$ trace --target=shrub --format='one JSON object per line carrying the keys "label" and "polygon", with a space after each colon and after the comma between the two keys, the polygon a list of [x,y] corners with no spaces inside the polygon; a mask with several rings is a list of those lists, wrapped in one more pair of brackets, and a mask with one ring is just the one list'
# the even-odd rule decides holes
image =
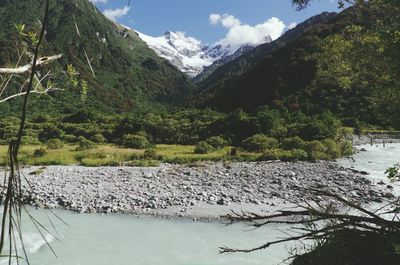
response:
{"label": "shrub", "polygon": [[38,138],[30,136],[23,136],[21,140],[22,144],[25,145],[40,145],[41,143]]}
{"label": "shrub", "polygon": [[106,138],[101,134],[95,134],[95,135],[91,137],[91,141],[93,141],[93,142],[101,144],[106,142]]}
{"label": "shrub", "polygon": [[280,155],[278,151],[279,150],[273,149],[272,150],[268,150],[266,151],[260,156],[259,160],[263,161],[278,160],[280,159]]}
{"label": "shrub", "polygon": [[127,148],[144,149],[150,146],[150,144],[146,137],[143,135],[128,134],[124,136],[123,135],[122,144],[123,146]]}
{"label": "shrub", "polygon": [[301,149],[295,149],[285,152],[284,153],[281,159],[287,161],[296,161],[298,160],[303,161],[308,160],[309,156],[306,151],[305,151]]}
{"label": "shrub", "polygon": [[96,144],[93,142],[81,136],[81,137],[78,138],[79,143],[78,141],[79,146],[76,149],[76,151],[79,151],[91,149],[96,147]]}
{"label": "shrub", "polygon": [[346,156],[354,154],[353,153],[353,147],[351,142],[349,141],[345,141],[347,142],[343,142],[340,147],[342,156]]}
{"label": "shrub", "polygon": [[327,160],[328,158],[329,157],[325,154],[326,150],[325,146],[319,141],[315,140],[314,141],[306,142],[304,146],[304,150],[307,152],[308,156],[311,160]]}
{"label": "shrub", "polygon": [[207,143],[216,149],[224,148],[225,147],[229,145],[229,142],[225,139],[223,137],[217,136],[212,136],[214,137],[210,137],[207,139],[206,140]]}
{"label": "shrub", "polygon": [[162,156],[158,154],[157,154],[156,150],[152,148],[149,148],[145,150],[143,156],[144,159],[161,160],[162,158]]}
{"label": "shrub", "polygon": [[282,148],[285,150],[299,149],[303,149],[305,144],[305,143],[300,137],[296,136],[297,137],[288,138],[283,140],[282,144]]}
{"label": "shrub", "polygon": [[75,135],[69,134],[65,134],[61,137],[62,141],[69,143],[75,143],[79,140],[78,139]]}
{"label": "shrub", "polygon": [[322,141],[322,142],[325,147],[325,152],[328,158],[333,159],[340,157],[341,153],[341,152],[340,148],[334,140],[330,139],[326,139]]}
{"label": "shrub", "polygon": [[303,148],[307,153],[316,152],[323,152],[325,151],[325,147],[324,146],[320,141],[314,140],[315,141],[310,141],[305,143]]}
{"label": "shrub", "polygon": [[61,140],[57,139],[52,139],[47,142],[47,148],[50,149],[61,149],[64,147],[64,143]]}
{"label": "shrub", "polygon": [[270,135],[276,138],[280,139],[286,136],[288,131],[288,129],[286,127],[282,126],[277,126],[273,128],[270,131]]}
{"label": "shrub", "polygon": [[215,148],[206,142],[204,141],[197,143],[195,150],[194,151],[195,154],[206,154],[215,151]]}
{"label": "shrub", "polygon": [[229,152],[229,155],[232,156],[237,156],[238,155],[238,151],[237,148],[231,148]]}
{"label": "shrub", "polygon": [[270,149],[278,146],[278,141],[274,138],[261,134],[256,134],[244,140],[242,144],[243,148],[251,152],[262,152],[268,149]]}
{"label": "shrub", "polygon": [[45,155],[46,153],[47,155],[47,149],[45,147],[41,147],[41,148],[34,150],[34,157],[41,157]]}

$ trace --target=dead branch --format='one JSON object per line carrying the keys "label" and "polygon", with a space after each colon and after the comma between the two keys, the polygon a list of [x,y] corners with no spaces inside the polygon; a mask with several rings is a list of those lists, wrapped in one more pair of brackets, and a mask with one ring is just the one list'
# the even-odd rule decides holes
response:
{"label": "dead branch", "polygon": [[[33,68],[33,62],[32,62],[28,64],[20,67],[14,68],[0,68],[0,74],[21,74],[25,73],[29,71]],[[63,55],[62,54],[58,54],[58,55],[49,56],[45,57],[42,57],[37,60],[36,66],[46,65],[47,64],[51,62],[59,59],[62,58]]]}
{"label": "dead branch", "polygon": [[390,220],[382,217],[386,212],[379,213],[368,210],[357,204],[339,196],[328,192],[316,190],[311,190],[314,194],[335,200],[354,212],[352,213],[346,213],[340,212],[332,208],[329,204],[325,205],[317,204],[317,206],[312,206],[311,204],[299,205],[297,209],[291,210],[281,210],[269,215],[264,215],[243,212],[239,213],[234,212],[222,217],[228,221],[228,225],[239,223],[249,223],[251,227],[258,228],[270,224],[287,224],[292,226],[291,230],[301,234],[291,235],[275,241],[272,241],[257,247],[248,249],[237,249],[225,247],[220,247],[220,253],[227,253],[240,252],[247,253],[265,249],[273,245],[288,242],[307,240],[324,240],[338,231],[345,230],[356,230],[362,232],[372,232],[384,235],[395,232],[400,233],[400,222],[396,221],[392,217]]}
{"label": "dead branch", "polygon": [[[34,90],[30,91],[31,94],[46,94],[50,92],[59,91],[64,89],[56,88],[48,88],[42,91]],[[3,103],[17,97],[26,95],[27,94],[26,90],[25,92],[18,93],[10,96],[6,98],[0,100],[0,103]]]}

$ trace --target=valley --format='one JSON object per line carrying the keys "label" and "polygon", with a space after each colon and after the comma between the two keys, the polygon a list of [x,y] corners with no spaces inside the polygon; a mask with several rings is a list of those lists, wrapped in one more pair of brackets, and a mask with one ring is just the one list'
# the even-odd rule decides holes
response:
{"label": "valley", "polygon": [[[295,252],[291,265],[397,265],[400,261],[400,233],[398,197],[400,193],[400,132],[400,4],[394,0],[338,1],[339,9],[324,5],[323,11],[312,6],[318,1],[289,0],[296,15],[286,11],[285,19],[270,14],[278,11],[259,3],[264,9],[248,6],[236,10],[243,18],[208,3],[197,7],[192,17],[183,20],[178,11],[182,6],[163,6],[166,10],[157,10],[148,2],[140,3],[128,1],[122,8],[108,0],[0,0],[0,181],[0,201],[3,222],[0,231],[0,264],[18,264],[22,252],[26,261],[30,255],[39,264],[133,264],[194,264],[238,265],[247,264],[275,264]],[[144,9],[153,20],[142,25],[143,17],[126,17],[136,7]],[[180,30],[190,28],[195,19],[208,35]],[[50,257],[53,244],[61,255],[57,262]],[[31,216],[31,212],[46,219],[44,226]],[[260,16],[261,9],[265,14],[262,22],[250,19]],[[175,16],[166,21],[159,21],[169,12]],[[208,22],[207,27],[197,21],[200,17]],[[223,231],[220,224],[232,224]],[[25,235],[20,225],[29,227]],[[297,243],[293,252],[286,249]],[[161,32],[160,26],[172,26]],[[71,220],[71,228],[62,218]]]}

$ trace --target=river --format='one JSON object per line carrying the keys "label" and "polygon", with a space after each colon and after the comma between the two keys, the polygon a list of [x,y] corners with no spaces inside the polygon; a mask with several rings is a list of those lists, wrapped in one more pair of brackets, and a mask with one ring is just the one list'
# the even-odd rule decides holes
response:
{"label": "river", "polygon": [[[284,226],[268,226],[255,230],[240,224],[227,226],[217,223],[207,223],[182,220],[170,220],[150,218],[139,218],[134,216],[77,214],[56,209],[55,213],[69,225],[65,225],[47,210],[36,210],[32,208],[30,212],[45,226],[50,229],[54,237],[47,235],[46,239],[50,241],[57,256],[56,258],[29,221],[24,226],[24,237],[31,264],[36,265],[107,265],[111,264],[126,265],[255,265],[259,264],[268,265],[279,264],[286,256],[292,245],[274,245],[270,249],[249,254],[218,254],[219,247],[226,246],[241,248],[251,248],[285,235],[280,231],[288,228]],[[400,155],[400,144],[387,144],[385,148],[381,146],[362,146],[368,151],[355,154],[352,159],[344,159],[338,160],[342,165],[369,172],[372,180],[385,179],[384,174],[385,169],[399,161]],[[49,217],[54,222],[56,230],[52,229]],[[396,191],[400,191],[399,185],[394,185]],[[7,264],[5,259],[0,264]]]}

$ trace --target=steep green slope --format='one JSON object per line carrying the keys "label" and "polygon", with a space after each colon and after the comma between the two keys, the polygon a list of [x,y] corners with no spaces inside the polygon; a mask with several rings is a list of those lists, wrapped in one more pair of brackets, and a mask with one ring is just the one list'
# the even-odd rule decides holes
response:
{"label": "steep green slope", "polygon": [[[64,54],[62,60],[51,65],[52,71],[57,76],[66,71],[66,65],[71,64],[79,71],[80,77],[89,83],[87,101],[83,104],[79,99],[79,91],[71,90],[65,78],[59,78],[55,80],[65,91],[52,94],[33,101],[31,111],[69,111],[86,105],[99,111],[108,112],[128,112],[133,110],[178,105],[182,103],[193,87],[191,83],[187,78],[168,62],[160,58],[133,32],[116,25],[103,16],[88,0],[59,0],[51,1],[50,18],[41,55]],[[43,14],[43,0],[0,0],[0,65],[15,64],[17,57],[16,43],[18,35],[14,25],[18,23],[24,23],[28,29],[36,31],[40,28],[40,19]],[[1,113],[11,112],[15,110],[18,100],[0,106]],[[95,73],[94,77],[87,62],[85,51],[90,59]],[[79,26],[79,35],[74,22]]]}
{"label": "steep green slope", "polygon": [[203,88],[195,98],[194,102],[201,106],[211,107],[225,111],[229,111],[239,108],[251,110],[259,106],[266,105],[278,109],[301,110],[307,114],[315,114],[330,111],[346,120],[359,120],[374,124],[381,123],[370,101],[373,92],[368,86],[351,89],[342,89],[336,84],[317,76],[317,57],[321,51],[323,42],[327,37],[343,31],[349,25],[368,25],[374,21],[370,12],[366,9],[349,8],[326,22],[317,24],[308,29],[299,37],[290,42],[281,42],[279,46],[271,52],[266,54],[259,54],[255,62],[251,52],[244,55],[220,70],[224,70],[228,72],[222,72],[219,77],[205,83],[203,81]]}
{"label": "steep green slope", "polygon": [[284,33],[281,37],[274,41],[260,45],[244,54],[232,61],[216,69],[211,66],[206,68],[204,72],[195,78],[200,87],[206,88],[224,79],[230,78],[241,75],[276,50],[295,40],[309,30],[315,27],[316,25],[328,22],[338,14],[325,12],[312,17],[301,23],[294,28]]}

